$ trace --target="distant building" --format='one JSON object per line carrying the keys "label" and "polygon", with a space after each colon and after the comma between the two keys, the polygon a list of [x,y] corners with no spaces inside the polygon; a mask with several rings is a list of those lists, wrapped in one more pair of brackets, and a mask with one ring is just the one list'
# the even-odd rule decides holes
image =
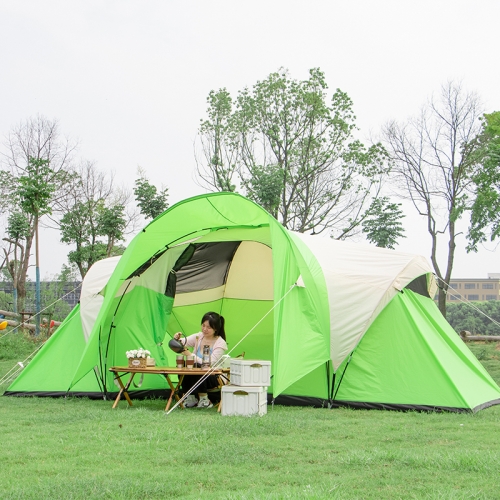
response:
{"label": "distant building", "polygon": [[488,278],[482,279],[475,278],[473,279],[452,279],[448,290],[447,297],[448,302],[464,300],[471,301],[481,301],[500,300],[500,273],[488,273]]}
{"label": "distant building", "polygon": [[[42,295],[47,289],[52,288],[55,294],[55,298],[59,298],[63,300],[72,308],[80,301],[81,282],[70,282],[66,283],[61,287],[56,286],[61,282],[49,281],[42,281],[40,285]],[[13,284],[10,282],[0,282],[0,292],[4,292],[9,295],[13,295]],[[26,288],[27,296],[34,297],[36,284],[35,282],[30,281],[26,283]],[[29,301],[27,301],[26,310],[30,310]]]}

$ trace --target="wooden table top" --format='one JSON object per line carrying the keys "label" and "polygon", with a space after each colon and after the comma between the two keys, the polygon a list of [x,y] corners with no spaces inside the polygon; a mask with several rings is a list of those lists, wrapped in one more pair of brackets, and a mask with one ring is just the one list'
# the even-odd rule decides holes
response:
{"label": "wooden table top", "polygon": [[214,369],[210,368],[209,369],[195,368],[190,369],[186,368],[168,367],[155,366],[143,367],[115,366],[108,369],[112,372],[143,373],[161,374],[192,375],[202,375],[208,372],[211,374],[226,374],[230,372],[230,368],[218,368]]}

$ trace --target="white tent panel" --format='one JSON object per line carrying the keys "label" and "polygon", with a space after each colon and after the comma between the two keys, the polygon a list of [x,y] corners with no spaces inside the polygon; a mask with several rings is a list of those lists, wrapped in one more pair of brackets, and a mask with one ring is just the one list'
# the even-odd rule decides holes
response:
{"label": "white tent panel", "polygon": [[100,293],[105,287],[121,256],[117,256],[101,260],[93,264],[88,271],[82,283],[80,299],[80,314],[84,336],[86,341],[88,341],[89,336],[103,302],[104,298]]}
{"label": "white tent panel", "polygon": [[417,277],[432,272],[429,263],[421,256],[408,254],[361,244],[334,240],[321,237],[293,233],[306,244],[318,261],[323,271],[326,281],[329,299],[331,340],[330,345],[331,357],[335,370],[355,347],[379,313],[397,293]]}

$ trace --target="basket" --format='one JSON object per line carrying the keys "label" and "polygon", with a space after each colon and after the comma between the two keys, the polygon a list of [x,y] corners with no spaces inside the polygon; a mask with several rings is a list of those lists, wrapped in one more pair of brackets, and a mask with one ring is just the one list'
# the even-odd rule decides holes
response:
{"label": "basket", "polygon": [[128,358],[128,367],[131,368],[146,368],[147,364],[147,358]]}

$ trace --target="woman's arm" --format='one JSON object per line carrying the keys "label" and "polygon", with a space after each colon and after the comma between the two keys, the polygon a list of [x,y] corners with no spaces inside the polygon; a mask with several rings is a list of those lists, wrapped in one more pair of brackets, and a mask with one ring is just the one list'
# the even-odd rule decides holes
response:
{"label": "woman's arm", "polygon": [[218,360],[222,357],[227,349],[227,345],[225,341],[220,337],[219,337],[214,344],[213,349],[211,355],[211,362],[212,366],[216,364]]}

